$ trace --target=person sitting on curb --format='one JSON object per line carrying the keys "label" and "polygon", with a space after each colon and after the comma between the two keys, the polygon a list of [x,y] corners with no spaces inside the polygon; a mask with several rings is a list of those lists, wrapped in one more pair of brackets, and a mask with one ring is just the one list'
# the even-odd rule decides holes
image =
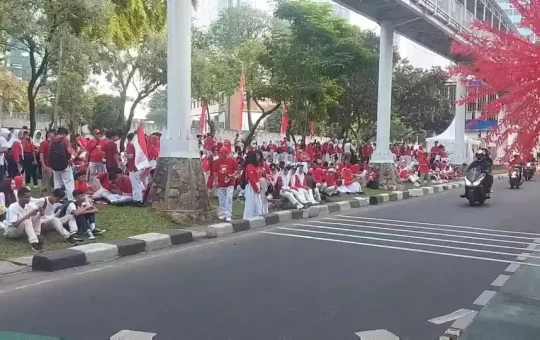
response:
{"label": "person sitting on curb", "polygon": [[52,196],[37,198],[31,198],[30,203],[42,210],[41,214],[42,218],[41,229],[46,231],[52,229],[56,230],[65,238],[66,242],[72,245],[76,245],[83,240],[68,232],[63,226],[63,224],[59,217],[59,213],[56,209],[64,199],[66,195],[64,189],[59,188],[54,190]]}
{"label": "person sitting on curb", "polygon": [[96,223],[95,214],[99,212],[97,208],[88,202],[85,192],[81,190],[74,190],[73,194],[75,201],[69,203],[66,209],[66,216],[73,216],[74,219],[79,230],[81,230],[87,235],[89,240],[94,240],[96,235],[103,234],[106,230],[102,230],[96,227]]}
{"label": "person sitting on curb", "polygon": [[[23,187],[17,192],[18,202],[13,203],[9,206],[7,214],[7,227],[5,231],[6,238],[17,239],[26,236],[31,246],[34,251],[43,251],[44,240],[41,234],[42,219],[44,217],[46,206],[39,208],[30,202],[31,197],[29,188]],[[61,236],[71,245],[76,245],[78,242],[62,227],[61,223],[54,223],[53,221],[52,225]],[[54,220],[47,221],[47,224]]]}

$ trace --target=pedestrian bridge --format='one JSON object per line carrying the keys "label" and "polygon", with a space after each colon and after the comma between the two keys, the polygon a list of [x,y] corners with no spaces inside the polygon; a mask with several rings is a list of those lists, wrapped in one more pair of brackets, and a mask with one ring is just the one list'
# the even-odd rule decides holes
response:
{"label": "pedestrian bridge", "polygon": [[392,22],[395,31],[413,41],[449,59],[455,59],[450,52],[450,47],[455,38],[455,34],[470,30],[470,25],[475,19],[489,23],[494,27],[499,29],[518,33],[517,29],[498,5],[495,0],[337,0],[338,3],[379,23],[386,21]]}

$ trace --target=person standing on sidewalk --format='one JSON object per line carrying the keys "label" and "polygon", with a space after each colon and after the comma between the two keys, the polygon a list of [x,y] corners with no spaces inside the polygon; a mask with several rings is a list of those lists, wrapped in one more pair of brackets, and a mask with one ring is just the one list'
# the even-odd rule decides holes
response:
{"label": "person standing on sidewalk", "polygon": [[232,217],[233,199],[234,186],[236,181],[237,163],[235,159],[229,156],[230,150],[226,147],[222,147],[219,151],[219,158],[213,162],[212,173],[215,180],[215,185],[217,188],[217,193],[219,201],[219,219],[222,220],[231,221]]}
{"label": "person standing on sidewalk", "polygon": [[39,152],[42,165],[42,191],[45,191],[48,195],[52,194],[54,189],[53,176],[53,171],[50,164],[50,156],[49,152],[51,141],[55,139],[56,134],[56,130],[49,130],[46,134],[45,140],[41,142],[39,148],[38,152]]}
{"label": "person standing on sidewalk", "polygon": [[50,145],[49,154],[51,167],[53,171],[53,177],[55,190],[64,186],[68,199],[73,200],[74,181],[72,169],[69,162],[73,152],[69,140],[65,137],[69,134],[67,128],[60,127],[57,131],[56,137]]}
{"label": "person standing on sidewalk", "polygon": [[143,205],[143,190],[145,189],[141,175],[144,169],[137,170],[135,163],[135,147],[132,141],[134,137],[134,133],[129,133],[127,136],[128,143],[126,146],[125,153],[127,160],[126,166],[131,184],[132,188],[132,195],[134,204],[139,205]]}
{"label": "person standing on sidewalk", "polygon": [[[86,164],[88,164],[88,182],[91,187],[97,185],[96,176],[107,171],[104,163],[104,159],[105,155],[103,151],[104,151],[106,144],[106,140],[102,138],[102,132],[98,129],[94,129],[93,132],[94,139],[89,141],[87,144]],[[66,193],[70,194],[70,190]]]}

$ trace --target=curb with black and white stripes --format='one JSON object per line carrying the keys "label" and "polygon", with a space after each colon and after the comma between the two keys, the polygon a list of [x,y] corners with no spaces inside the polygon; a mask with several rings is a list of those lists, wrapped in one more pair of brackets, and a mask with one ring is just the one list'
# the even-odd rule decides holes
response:
{"label": "curb with black and white stripes", "polygon": [[[349,201],[345,201],[313,206],[303,210],[287,210],[270,213],[264,216],[247,219],[235,220],[229,223],[220,223],[207,226],[206,238],[215,238],[234,233],[262,227],[298,219],[307,219],[338,212],[361,208],[370,205],[377,205],[393,201],[396,201],[438,193],[462,187],[464,186],[464,181],[448,183],[410,189],[405,191],[396,191],[365,197],[357,197]],[[501,175],[494,175],[494,179],[504,179],[508,177],[505,173]]]}
{"label": "curb with black and white stripes", "polygon": [[[193,242],[194,238],[215,238],[230,234],[249,230],[293,220],[314,218],[320,216],[364,207],[370,205],[374,205],[437,193],[464,186],[463,182],[456,182],[400,191],[396,191],[367,197],[356,197],[349,201],[330,203],[323,205],[313,206],[303,210],[288,210],[273,212],[266,215],[245,220],[234,220],[229,223],[220,223],[207,226],[206,233],[194,233],[190,231],[178,229],[160,233],[148,233],[105,243],[92,243],[59,250],[48,251],[34,255],[32,259],[32,271],[55,271],[94,263],[107,261],[122,257],[133,255],[149,251],[162,249],[177,245]],[[507,175],[495,175],[495,179],[507,178]]]}

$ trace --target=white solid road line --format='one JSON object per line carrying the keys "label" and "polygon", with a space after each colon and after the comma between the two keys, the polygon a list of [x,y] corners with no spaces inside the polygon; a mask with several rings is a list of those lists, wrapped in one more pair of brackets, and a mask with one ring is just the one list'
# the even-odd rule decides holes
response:
{"label": "white solid road line", "polygon": [[136,331],[127,330],[123,330],[110,337],[110,340],[152,340],[155,335],[156,337],[156,333],[152,333]]}
{"label": "white solid road line", "polygon": [[331,230],[352,232],[365,234],[369,234],[391,236],[407,238],[414,239],[419,239],[423,240],[445,242],[461,244],[473,245],[487,247],[500,248],[518,250],[528,250],[525,248],[491,244],[472,242],[437,238],[417,236],[403,234],[399,234],[380,232],[364,230],[360,230],[347,228],[340,228],[323,226],[304,224],[293,224],[296,226],[302,226],[321,229],[327,229]]}
{"label": "white solid road line", "polygon": [[531,263],[525,262],[519,262],[515,261],[498,259],[468,255],[441,252],[401,247],[375,244],[359,242],[350,241],[338,239],[334,239],[302,235],[265,231],[261,232],[261,233],[270,235],[281,236],[304,239],[317,240],[338,243],[355,245],[389,249],[420,253],[429,254],[439,255],[451,257],[471,259],[481,260],[493,262],[504,263],[514,263],[526,265],[536,267],[540,267],[540,264]]}
{"label": "white solid road line", "polygon": [[367,221],[361,221],[342,218],[324,218],[324,220],[329,220],[344,221],[362,223],[367,223],[381,225],[386,225],[398,227],[418,229],[431,230],[444,231],[449,232],[469,234],[478,235],[488,235],[492,237],[510,238],[514,239],[529,240],[528,244],[532,243],[536,239],[532,237],[515,236],[507,235],[497,235],[490,233],[477,232],[458,230],[453,230],[441,228],[425,227],[413,225],[397,224],[386,223]]}
{"label": "white solid road line", "polygon": [[408,223],[420,225],[424,225],[433,226],[454,228],[467,229],[480,230],[496,232],[507,233],[515,234],[528,235],[536,237],[540,237],[540,234],[536,233],[525,232],[505,230],[485,228],[465,226],[431,223],[410,221],[397,220],[387,219],[374,218],[359,216],[335,215],[341,217],[347,217],[357,219],[368,220],[392,222],[404,223]]}
{"label": "white solid road line", "polygon": [[460,309],[456,311],[443,316],[442,316],[428,320],[428,322],[439,325],[445,323],[456,320],[474,312],[473,310],[465,309]]}
{"label": "white solid road line", "polygon": [[469,239],[487,241],[494,242],[511,243],[527,245],[530,245],[530,242],[515,241],[496,239],[485,238],[479,237],[460,235],[430,232],[422,231],[410,230],[398,229],[387,227],[381,227],[353,224],[341,223],[324,221],[317,221],[315,220],[310,223],[328,224],[335,225],[348,226],[366,229],[386,230],[402,232],[406,233],[421,234],[432,235],[452,237]]}
{"label": "white solid road line", "polygon": [[[348,234],[335,233],[295,228],[283,227],[279,227],[275,229],[294,231],[327,235],[347,237],[365,239],[369,240],[378,241],[398,243],[438,248],[444,248],[448,249],[465,251],[470,252],[475,252],[498,255],[515,257],[515,256],[520,254],[493,251],[460,247],[442,245],[425,243],[400,240],[398,240],[381,238],[365,236]],[[540,259],[540,256],[534,256],[528,255],[527,257]],[[525,255],[521,254],[524,260],[525,259]]]}

